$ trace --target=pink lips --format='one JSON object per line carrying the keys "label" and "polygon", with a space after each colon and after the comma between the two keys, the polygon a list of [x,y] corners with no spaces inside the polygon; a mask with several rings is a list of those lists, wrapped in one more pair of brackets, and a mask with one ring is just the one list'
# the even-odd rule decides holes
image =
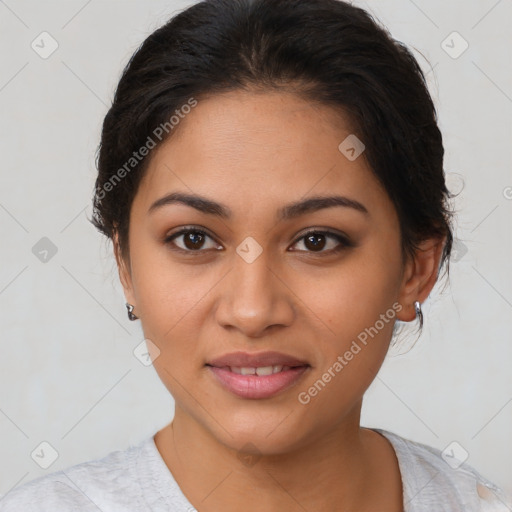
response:
{"label": "pink lips", "polygon": [[[310,366],[307,362],[288,355],[277,352],[267,352],[252,354],[241,352],[235,352],[211,360],[206,365],[220,384],[227,390],[240,397],[251,399],[260,399],[270,397],[291,386],[296,383]],[[233,372],[230,368],[258,368],[270,366],[285,366],[281,371],[267,375],[244,375]]]}

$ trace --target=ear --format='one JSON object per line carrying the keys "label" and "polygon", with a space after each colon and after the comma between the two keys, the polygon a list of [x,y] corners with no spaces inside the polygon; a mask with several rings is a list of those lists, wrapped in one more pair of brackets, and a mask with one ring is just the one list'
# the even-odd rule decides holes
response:
{"label": "ear", "polygon": [[397,315],[398,320],[405,321],[413,321],[416,316],[414,305],[414,301],[424,302],[430,293],[436,282],[438,277],[438,271],[444,245],[446,241],[446,237],[441,238],[433,238],[423,241],[415,252],[414,257],[410,257],[406,263],[403,275],[403,280],[400,288],[399,303],[404,307]]}
{"label": "ear", "polygon": [[126,301],[135,306],[135,299],[133,289],[131,274],[131,269],[128,268],[129,264],[122,256],[121,250],[119,242],[118,232],[115,230],[113,236],[113,241],[114,253],[118,269],[120,281],[123,287]]}

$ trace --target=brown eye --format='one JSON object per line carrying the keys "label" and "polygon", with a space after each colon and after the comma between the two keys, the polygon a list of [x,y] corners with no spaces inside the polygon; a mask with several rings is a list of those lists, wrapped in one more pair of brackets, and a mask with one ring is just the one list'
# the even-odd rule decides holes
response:
{"label": "brown eye", "polygon": [[304,237],[304,244],[306,248],[314,251],[321,250],[325,247],[326,243],[326,236],[320,233],[318,234],[311,234]]}
{"label": "brown eye", "polygon": [[205,237],[203,233],[197,232],[189,232],[184,235],[183,241],[185,246],[189,249],[193,250],[200,249],[204,243]]}
{"label": "brown eye", "polygon": [[[187,252],[203,252],[207,249],[218,248],[218,246],[208,234],[200,230],[188,228],[189,229],[184,229],[166,238],[164,242],[173,246],[179,250]],[[211,241],[209,247],[207,241],[209,240]]]}
{"label": "brown eye", "polygon": [[349,240],[343,236],[332,232],[322,231],[310,231],[297,240],[294,245],[297,245],[300,241],[306,249],[297,249],[301,251],[316,253],[327,253],[336,252],[348,247],[352,246]]}

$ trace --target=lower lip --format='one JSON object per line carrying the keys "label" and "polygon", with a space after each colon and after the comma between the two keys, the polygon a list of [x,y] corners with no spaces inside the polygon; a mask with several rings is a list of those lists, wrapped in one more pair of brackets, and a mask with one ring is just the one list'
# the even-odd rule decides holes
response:
{"label": "lower lip", "polygon": [[297,382],[308,368],[308,366],[297,367],[266,376],[248,375],[243,375],[231,372],[229,369],[210,366],[207,366],[220,383],[229,391],[238,396],[250,399],[256,399],[267,398],[275,395],[281,391],[297,383]]}

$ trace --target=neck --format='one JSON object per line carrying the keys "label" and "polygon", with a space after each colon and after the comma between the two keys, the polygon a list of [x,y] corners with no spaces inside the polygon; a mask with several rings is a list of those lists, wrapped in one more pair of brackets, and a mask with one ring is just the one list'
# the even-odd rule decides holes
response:
{"label": "neck", "polygon": [[[272,511],[337,510],[370,510],[375,504],[375,499],[382,489],[382,475],[377,474],[376,453],[383,448],[382,441],[377,441],[378,434],[359,426],[361,402],[344,421],[339,423],[334,430],[323,432],[307,443],[300,443],[294,448],[283,453],[261,453],[245,445],[245,450],[238,450],[219,441],[197,421],[176,405],[174,421],[155,435],[155,443],[162,457],[188,500],[199,510],[210,511],[244,510],[248,512],[264,510]],[[380,500],[380,509],[385,511]]]}

